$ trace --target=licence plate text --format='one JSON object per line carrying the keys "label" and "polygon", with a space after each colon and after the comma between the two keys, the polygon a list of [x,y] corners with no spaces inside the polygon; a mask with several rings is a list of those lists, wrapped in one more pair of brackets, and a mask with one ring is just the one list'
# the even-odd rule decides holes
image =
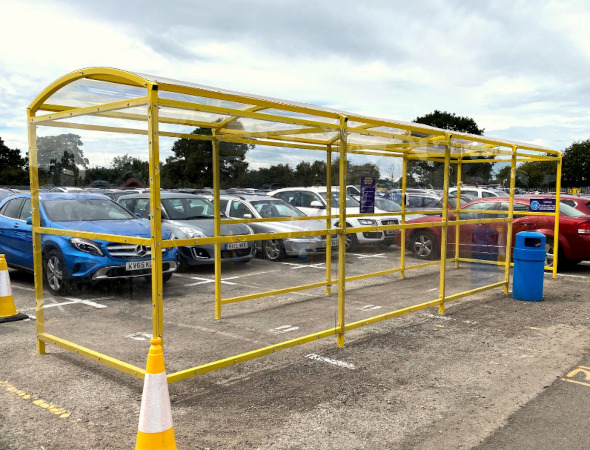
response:
{"label": "licence plate text", "polygon": [[225,245],[225,249],[228,250],[239,249],[243,249],[248,247],[248,243],[246,242],[236,242],[232,243],[228,243]]}
{"label": "licence plate text", "polygon": [[148,261],[136,261],[126,262],[125,266],[126,270],[130,271],[146,269],[151,269],[151,260],[146,260]]}

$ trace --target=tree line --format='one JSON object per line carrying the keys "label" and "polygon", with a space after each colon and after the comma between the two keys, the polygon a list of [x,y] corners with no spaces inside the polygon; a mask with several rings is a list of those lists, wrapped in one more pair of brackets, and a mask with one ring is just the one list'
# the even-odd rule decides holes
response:
{"label": "tree line", "polygon": [[[83,143],[79,135],[69,133],[56,136],[38,137],[37,143],[39,159],[39,184],[78,186],[99,185],[130,186],[147,185],[149,177],[149,162],[127,155],[115,156],[108,167],[90,167],[82,149]],[[279,164],[256,169],[250,168],[245,154],[255,146],[250,144],[220,142],[220,184],[222,189],[232,187],[270,187],[325,184],[328,163],[318,160],[312,162],[302,161],[293,167],[289,164]],[[160,162],[162,188],[176,188],[180,187],[197,188],[213,186],[212,144],[210,140],[197,140],[181,138],[174,142],[171,156]],[[585,187],[590,185],[590,139],[573,143],[563,151],[562,187]],[[23,157],[20,149],[9,149],[0,137],[0,185],[29,185],[28,153]],[[528,188],[550,188],[555,186],[556,166],[554,162],[542,161],[530,161],[519,164],[516,171],[516,186]],[[407,181],[408,187],[417,186],[442,187],[444,175],[444,163],[424,160],[410,160],[408,164]],[[465,183],[482,184],[509,184],[510,166],[506,164],[494,173],[494,160],[492,156],[489,163],[463,164],[461,178]],[[483,135],[484,131],[473,119],[435,110],[435,112],[416,118],[414,122],[458,132]],[[360,184],[360,176],[372,176],[379,180],[380,186],[393,187],[397,178],[393,169],[387,174],[382,174],[375,163],[356,164],[349,160],[347,178],[348,184]],[[338,180],[339,162],[337,158],[330,164],[334,183]],[[213,134],[209,128],[196,128],[192,134],[207,136]],[[242,130],[240,121],[233,121],[231,127]]]}

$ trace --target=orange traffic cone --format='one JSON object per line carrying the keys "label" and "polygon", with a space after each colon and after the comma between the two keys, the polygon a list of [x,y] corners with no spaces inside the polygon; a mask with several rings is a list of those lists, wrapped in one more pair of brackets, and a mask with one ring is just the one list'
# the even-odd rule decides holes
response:
{"label": "orange traffic cone", "polygon": [[143,390],[136,446],[136,450],[143,449],[176,449],[168,386],[165,370],[162,342],[161,338],[152,338],[147,360],[147,364]]}
{"label": "orange traffic cone", "polygon": [[0,254],[0,323],[21,320],[29,318],[28,315],[17,312],[15,307],[10,284],[10,278],[8,272],[8,268],[4,254]]}

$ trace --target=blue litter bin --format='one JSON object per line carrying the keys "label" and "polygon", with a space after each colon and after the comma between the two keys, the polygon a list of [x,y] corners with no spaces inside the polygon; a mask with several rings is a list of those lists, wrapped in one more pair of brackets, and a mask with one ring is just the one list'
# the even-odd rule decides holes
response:
{"label": "blue litter bin", "polygon": [[546,238],[541,232],[517,232],[515,241],[514,254],[513,287],[513,298],[528,301],[539,301],[543,300],[543,291],[544,269],[546,258],[546,252],[545,248]]}

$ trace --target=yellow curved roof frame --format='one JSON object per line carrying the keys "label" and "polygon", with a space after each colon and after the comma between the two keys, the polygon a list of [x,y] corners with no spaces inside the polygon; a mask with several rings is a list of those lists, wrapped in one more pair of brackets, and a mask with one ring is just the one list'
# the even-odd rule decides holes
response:
{"label": "yellow curved roof frame", "polygon": [[32,114],[36,113],[47,99],[56,92],[65,86],[79,79],[84,78],[94,79],[104,81],[143,87],[147,86],[154,83],[136,74],[123,70],[111,68],[90,68],[74,71],[60,78],[51,84],[46,88],[34,99],[29,108]]}

